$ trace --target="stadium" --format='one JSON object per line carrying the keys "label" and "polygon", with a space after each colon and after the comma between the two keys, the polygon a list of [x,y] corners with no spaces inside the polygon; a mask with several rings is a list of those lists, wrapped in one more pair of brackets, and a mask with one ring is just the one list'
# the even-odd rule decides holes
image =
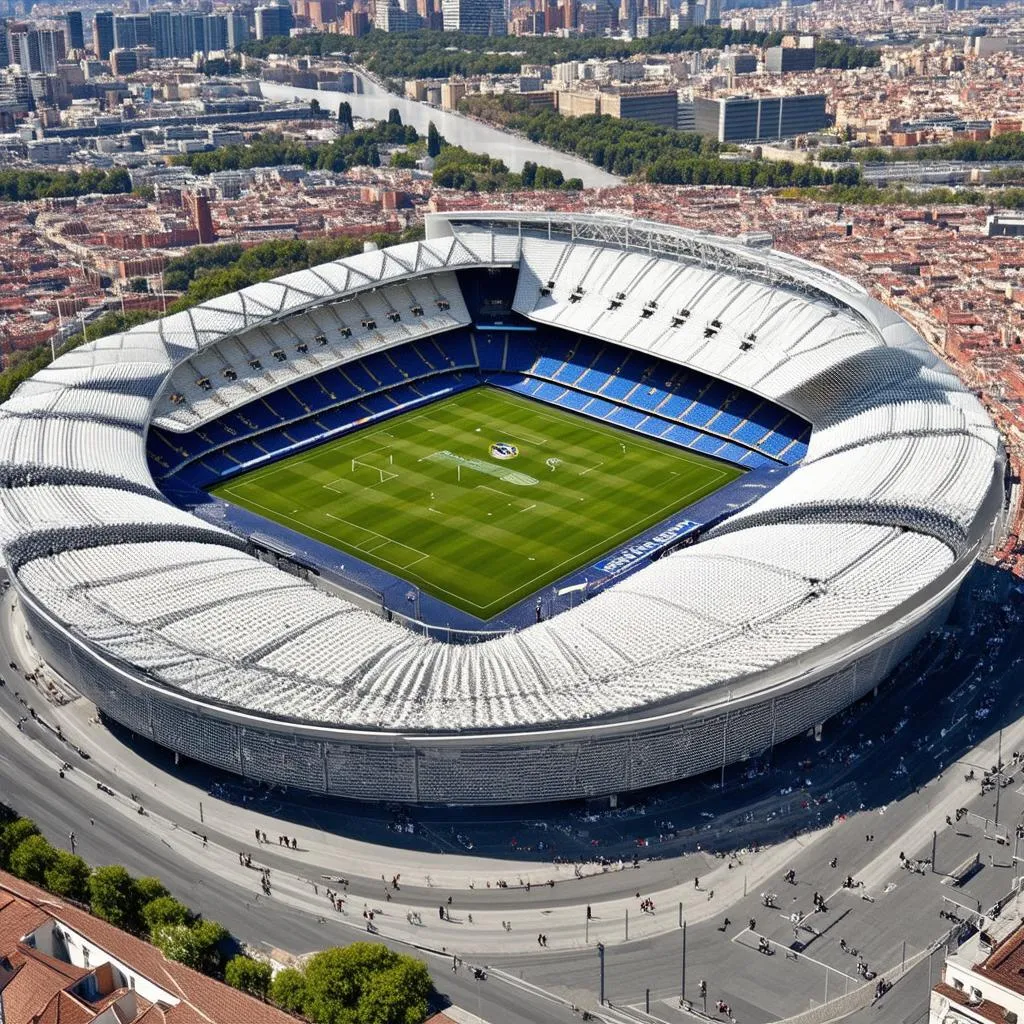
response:
{"label": "stadium", "polygon": [[430,215],[425,240],[375,250],[260,284],[71,351],[24,383],[0,411],[0,527],[7,573],[39,655],[113,720],[167,748],[249,778],[360,800],[474,804],[548,801],[619,794],[720,769],[819,726],[883,681],[927,632],[943,622],[967,572],[1004,530],[1006,463],[999,435],[978,401],[905,321],[844,277],[772,249],[766,235],[722,238],[624,217],[487,211]]}

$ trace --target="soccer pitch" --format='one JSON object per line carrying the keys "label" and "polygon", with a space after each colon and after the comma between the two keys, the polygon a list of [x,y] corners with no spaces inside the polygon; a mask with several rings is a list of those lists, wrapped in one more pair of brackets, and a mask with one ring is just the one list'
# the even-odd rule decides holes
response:
{"label": "soccer pitch", "polygon": [[210,490],[213,494],[389,571],[468,613],[487,619],[735,479],[741,469],[492,387],[480,386],[239,476]]}

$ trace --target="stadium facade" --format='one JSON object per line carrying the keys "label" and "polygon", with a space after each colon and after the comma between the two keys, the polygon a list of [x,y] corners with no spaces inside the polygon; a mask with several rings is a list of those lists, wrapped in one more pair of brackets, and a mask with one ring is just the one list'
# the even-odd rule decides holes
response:
{"label": "stadium facade", "polygon": [[[875,687],[947,613],[966,574],[1004,528],[1005,458],[999,435],[980,404],[906,322],[842,276],[764,247],[764,238],[726,239],[618,217],[486,212],[433,216],[424,241],[366,253],[264,283],[65,354],[22,386],[0,412],[0,533],[7,570],[40,655],[112,719],[168,748],[248,777],[357,799],[474,804],[555,800],[618,793],[684,778],[756,755],[823,722]],[[699,542],[650,562],[582,604],[542,622],[473,644],[424,636],[255,555],[251,540],[168,500],[169,482],[192,465],[217,476],[244,468],[239,446],[260,440],[253,461],[316,442],[327,423],[298,385],[315,381],[334,413],[363,402],[336,430],[388,415],[364,396],[379,392],[404,409],[479,374],[486,363],[540,395],[543,373],[559,382],[553,402],[584,394],[582,409],[747,467],[796,462],[777,485],[711,528]],[[592,386],[585,381],[602,355],[574,369],[575,347],[564,348],[558,371],[533,362],[499,323],[485,323],[479,293],[491,281],[512,280],[511,314],[542,337],[576,336],[615,355]],[[412,351],[421,376],[357,385],[357,361]],[[356,398],[334,390],[326,375],[346,366]],[[804,439],[782,427],[777,411],[810,428]],[[710,410],[699,399],[723,389],[729,397]],[[757,418],[770,408],[780,431]],[[654,364],[679,367],[668,381]]]}

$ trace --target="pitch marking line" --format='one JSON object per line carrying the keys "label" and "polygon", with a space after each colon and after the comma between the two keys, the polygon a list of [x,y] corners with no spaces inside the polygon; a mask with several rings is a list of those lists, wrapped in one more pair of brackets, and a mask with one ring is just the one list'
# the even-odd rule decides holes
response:
{"label": "pitch marking line", "polygon": [[581,477],[585,476],[591,472],[595,470],[600,468],[605,463],[602,461],[593,466],[592,466],[582,471],[578,474]]}
{"label": "pitch marking line", "polygon": [[344,518],[326,511],[325,516],[355,529],[370,533],[381,539],[383,544],[392,544],[406,549],[420,556],[420,557],[413,562],[409,563],[409,567],[418,563],[430,557],[429,555],[409,545],[405,544],[371,529],[352,522]]}

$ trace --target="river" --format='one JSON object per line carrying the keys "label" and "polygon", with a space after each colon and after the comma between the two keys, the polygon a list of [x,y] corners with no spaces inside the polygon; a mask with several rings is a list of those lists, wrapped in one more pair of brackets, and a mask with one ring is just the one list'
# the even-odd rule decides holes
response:
{"label": "river", "polygon": [[531,161],[561,170],[566,178],[579,177],[586,187],[604,187],[620,185],[623,180],[579,158],[553,150],[459,114],[446,111],[387,92],[373,81],[363,76],[357,76],[361,79],[363,92],[345,93],[307,89],[267,82],[260,82],[262,94],[270,100],[303,101],[317,99],[325,110],[335,112],[342,101],[349,101],[354,116],[385,121],[391,108],[397,108],[403,120],[425,135],[431,120],[448,142],[502,160],[511,171],[520,171],[524,162]]}

